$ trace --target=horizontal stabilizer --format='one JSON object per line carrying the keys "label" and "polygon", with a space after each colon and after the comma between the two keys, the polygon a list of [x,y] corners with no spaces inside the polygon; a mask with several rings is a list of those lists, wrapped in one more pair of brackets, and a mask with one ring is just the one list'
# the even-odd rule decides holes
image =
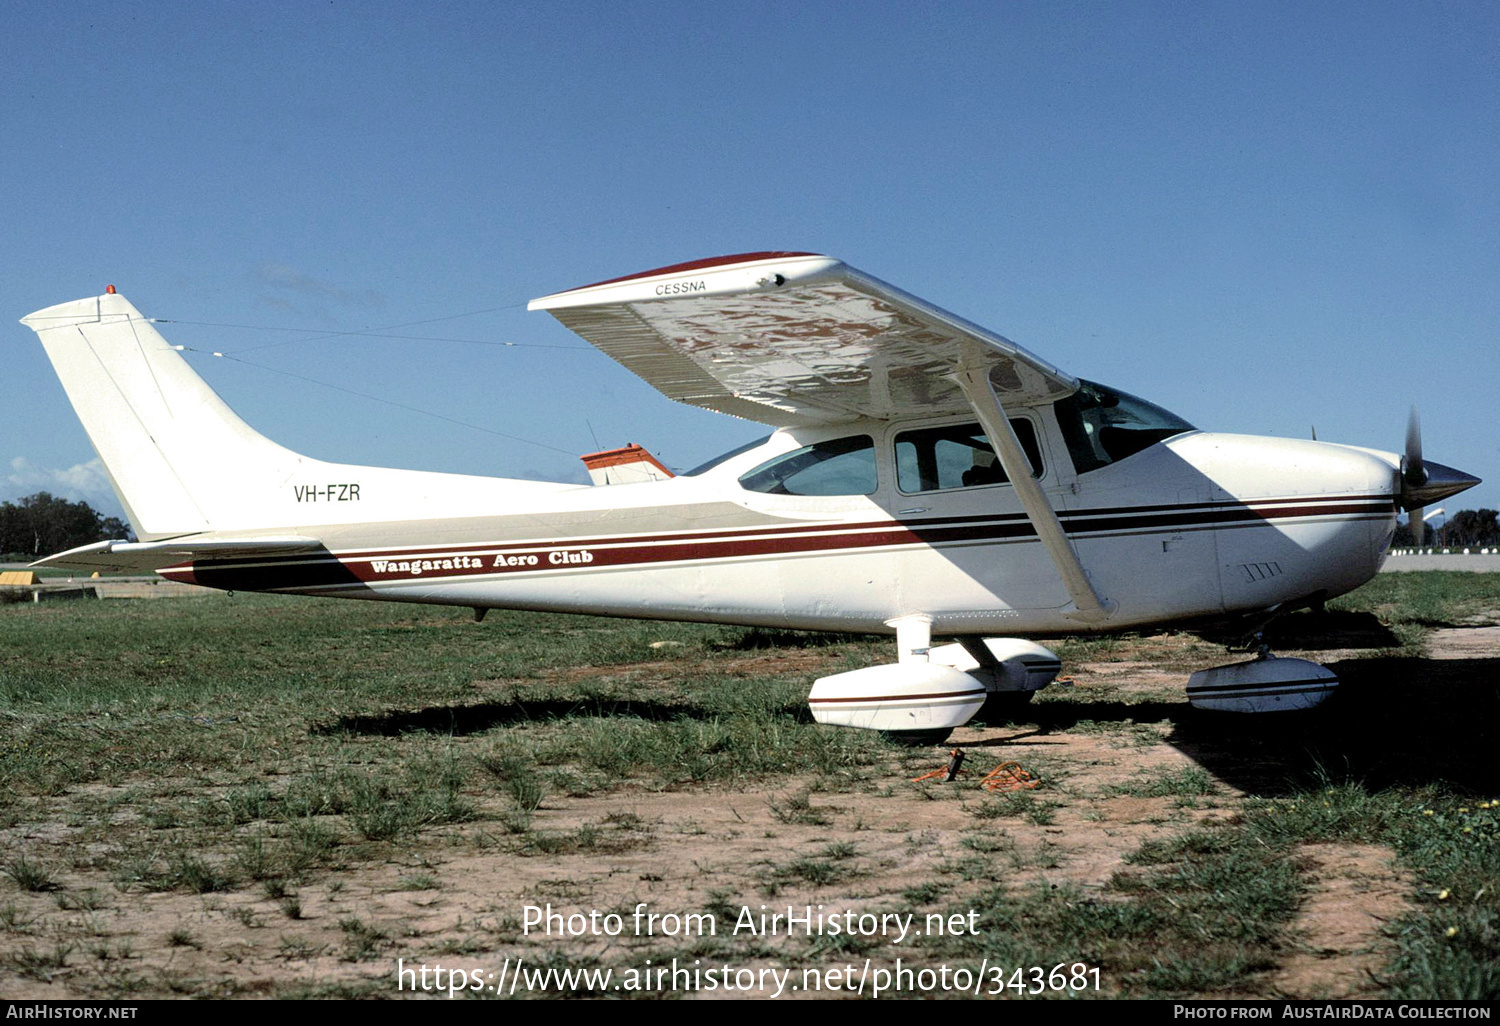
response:
{"label": "horizontal stabilizer", "polygon": [[644,448],[634,443],[621,448],[587,454],[580,457],[585,464],[594,485],[622,484],[671,479],[674,475]]}
{"label": "horizontal stabilizer", "polygon": [[237,558],[293,554],[318,548],[322,544],[318,539],[296,536],[244,539],[182,538],[162,541],[140,542],[109,540],[79,547],[35,561],[32,565],[82,572],[149,572],[198,559],[219,558]]}

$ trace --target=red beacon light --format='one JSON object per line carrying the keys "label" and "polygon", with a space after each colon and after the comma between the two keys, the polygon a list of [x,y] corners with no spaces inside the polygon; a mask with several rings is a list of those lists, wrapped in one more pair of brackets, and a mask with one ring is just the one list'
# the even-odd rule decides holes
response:
{"label": "red beacon light", "polygon": [[106,294],[111,295],[116,294],[116,287],[112,284],[106,285]]}

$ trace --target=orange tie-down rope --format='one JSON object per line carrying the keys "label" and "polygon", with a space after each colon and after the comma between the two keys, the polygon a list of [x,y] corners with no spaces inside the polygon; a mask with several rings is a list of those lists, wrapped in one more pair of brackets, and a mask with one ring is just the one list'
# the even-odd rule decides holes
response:
{"label": "orange tie-down rope", "polygon": [[998,765],[980,782],[980,786],[989,792],[1003,792],[1034,789],[1042,782],[1034,777],[1017,762],[1009,761]]}
{"label": "orange tie-down rope", "polygon": [[[1007,761],[998,765],[980,781],[979,786],[992,793],[1034,789],[1042,782],[1035,778],[1017,762]],[[946,781],[952,781],[959,776],[965,755],[961,749],[954,749],[950,754],[950,760],[946,767],[913,778],[913,782],[920,782],[941,777]]]}

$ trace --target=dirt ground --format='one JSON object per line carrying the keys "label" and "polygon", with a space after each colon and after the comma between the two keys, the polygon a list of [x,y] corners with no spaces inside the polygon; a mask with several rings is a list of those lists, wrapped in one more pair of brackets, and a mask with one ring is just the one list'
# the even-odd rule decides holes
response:
{"label": "dirt ground", "polygon": [[[912,906],[911,890],[933,885],[942,898],[925,907],[961,907],[963,896],[982,886],[1067,886],[1099,893],[1141,843],[1232,815],[1258,767],[1208,775],[1214,795],[1143,796],[1141,784],[1201,768],[1203,753],[1172,739],[1169,724],[1125,721],[1124,730],[1007,728],[960,729],[949,742],[964,747],[971,773],[956,783],[913,783],[910,778],[943,765],[943,748],[919,749],[879,780],[850,787],[810,777],[739,789],[705,787],[655,793],[629,788],[589,797],[547,795],[532,825],[553,835],[592,830],[588,849],[517,856],[483,842],[495,819],[429,831],[390,861],[317,874],[288,898],[249,886],[223,893],[120,893],[105,873],[64,872],[57,895],[5,888],[6,931],[0,934],[0,996],[7,998],[219,996],[401,996],[483,980],[485,991],[509,992],[515,964],[614,968],[729,965],[733,971],[906,961],[924,964],[921,914],[905,939],[882,934],[861,943],[813,940],[781,923],[767,935],[731,927],[764,912],[881,913]],[[1312,890],[1293,932],[1300,942],[1265,983],[1263,997],[1344,998],[1379,995],[1374,979],[1387,949],[1382,927],[1404,912],[1412,887],[1386,849],[1328,843],[1305,849],[1300,860]],[[1071,665],[1071,687],[1151,694],[1163,703],[1181,702],[1187,674],[1142,661]],[[984,770],[1011,760],[1048,781],[1046,816],[976,817],[987,796],[976,783]],[[1430,648],[1437,659],[1500,653],[1500,627],[1439,631]],[[9,839],[43,851],[69,834],[66,795],[51,826]],[[990,879],[965,879],[965,856],[989,852]],[[694,935],[689,913],[714,915],[715,937]],[[528,907],[558,914],[551,927],[528,925]],[[770,996],[770,987],[743,992],[701,989],[696,996]],[[1039,951],[1047,967],[1076,955]],[[1104,966],[1103,992],[1119,992]],[[622,928],[609,936],[610,912]]]}

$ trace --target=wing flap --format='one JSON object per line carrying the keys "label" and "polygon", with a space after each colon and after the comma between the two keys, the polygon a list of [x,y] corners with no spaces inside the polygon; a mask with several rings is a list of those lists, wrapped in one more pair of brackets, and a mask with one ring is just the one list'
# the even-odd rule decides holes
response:
{"label": "wing flap", "polygon": [[964,344],[977,344],[994,386],[1009,405],[1023,406],[1055,401],[1078,388],[1076,379],[1012,342],[829,257],[810,254],[764,253],[683,264],[535,299],[528,308],[544,310],[673,399],[779,427],[964,411],[969,403],[951,376],[961,361]]}

